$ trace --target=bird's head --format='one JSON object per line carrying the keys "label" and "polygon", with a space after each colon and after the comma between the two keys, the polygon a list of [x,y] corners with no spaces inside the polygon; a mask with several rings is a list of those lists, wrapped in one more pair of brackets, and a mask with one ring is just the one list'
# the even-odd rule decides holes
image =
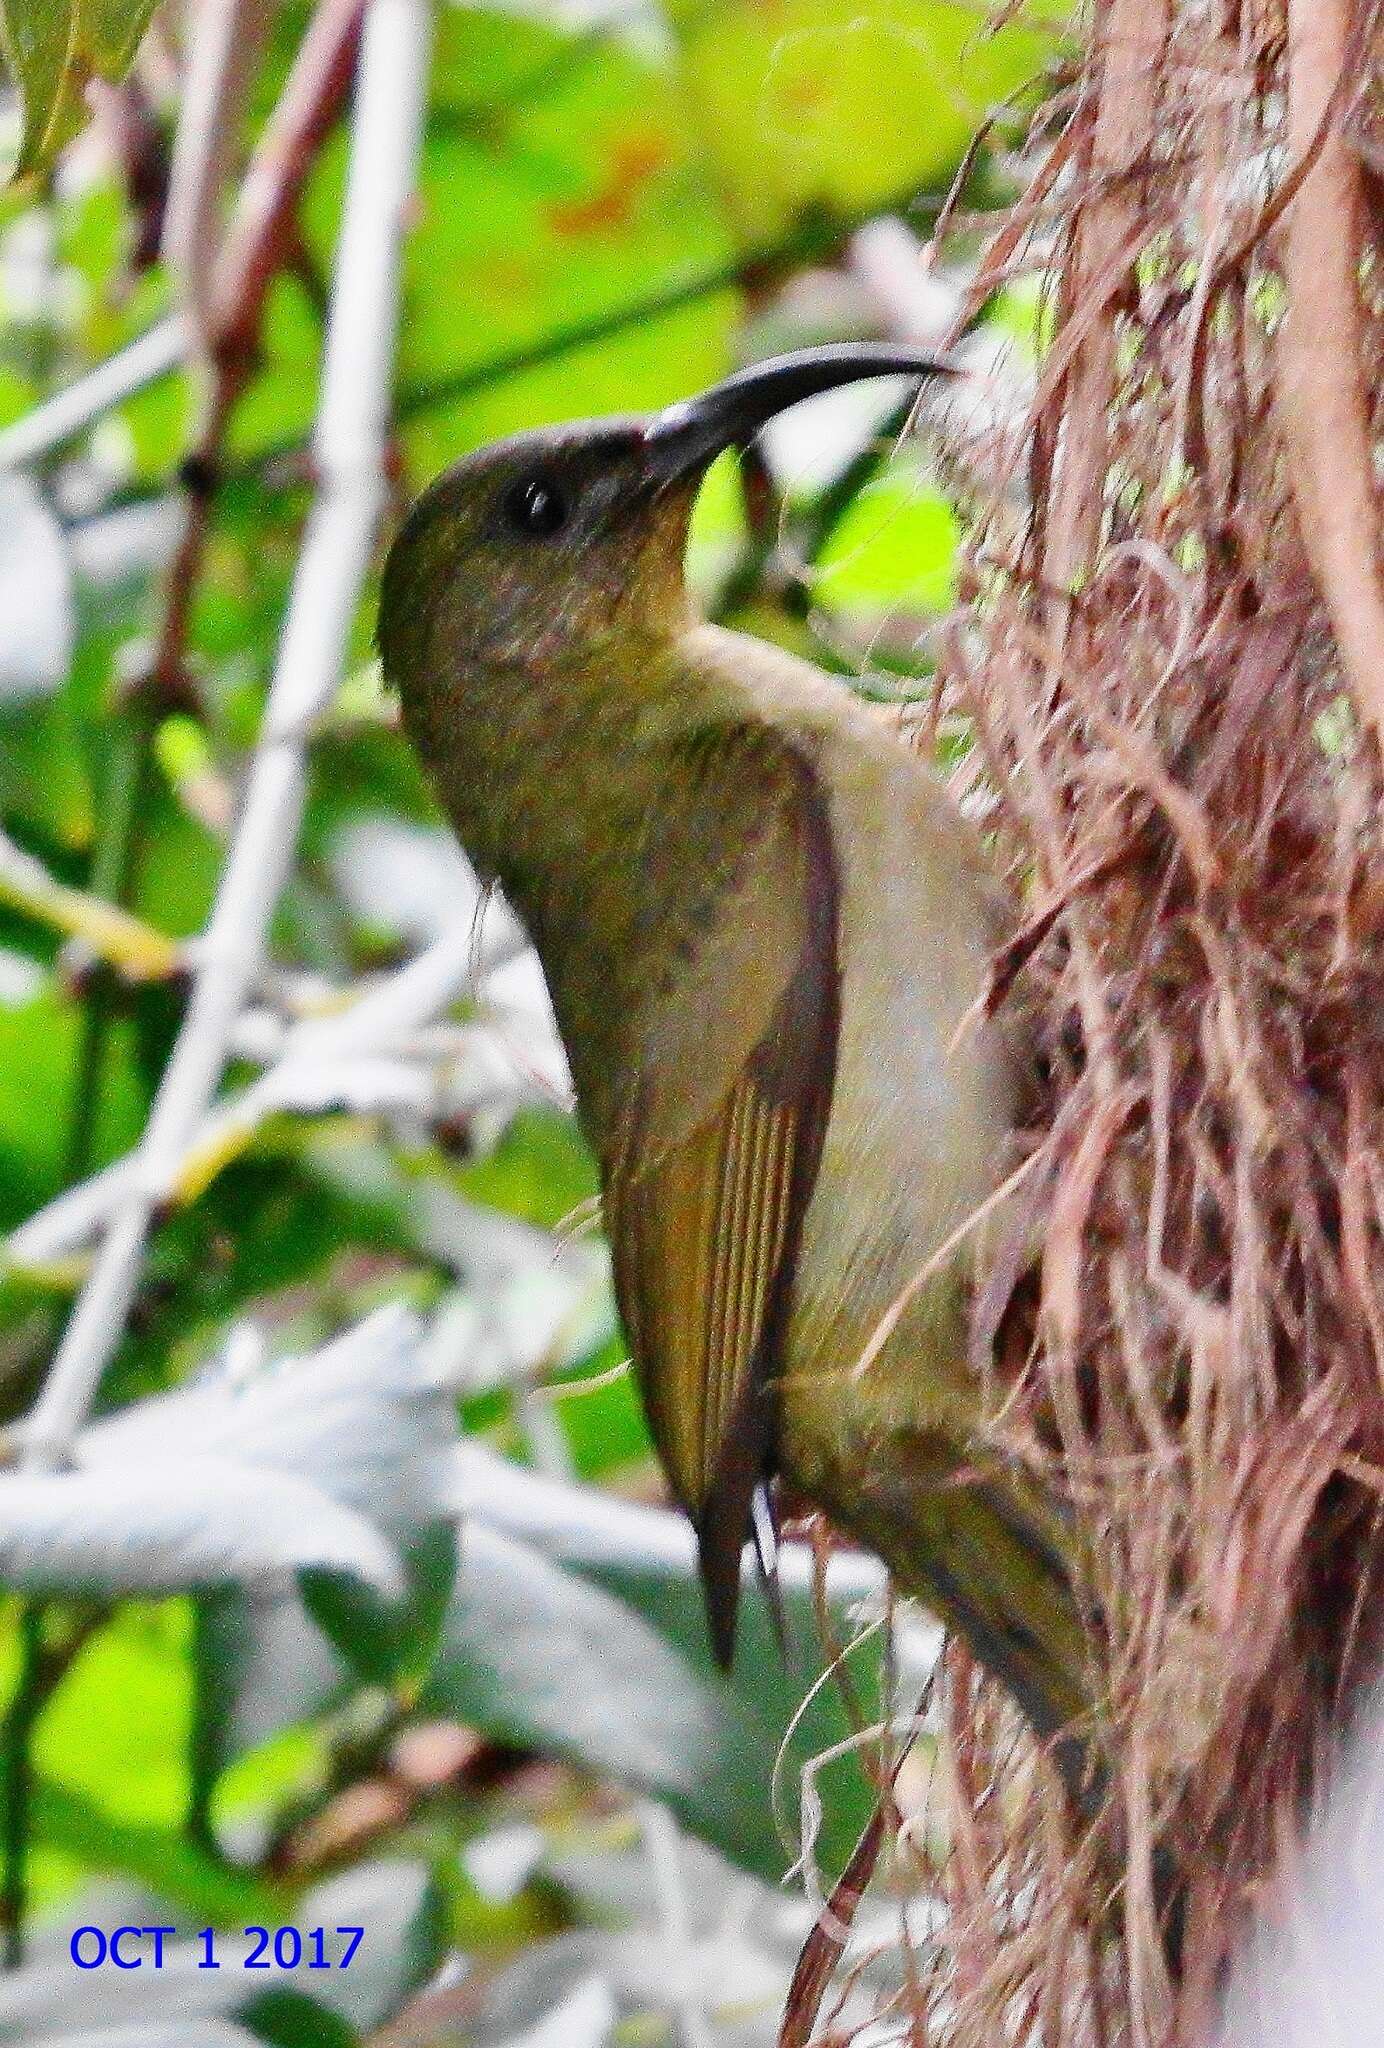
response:
{"label": "bird's head", "polygon": [[704,472],[722,450],[747,446],[771,416],[819,392],[868,377],[945,375],[955,365],[919,350],[864,344],[820,347],[759,364],[659,413],[596,419],[524,432],[482,448],[444,472],[415,503],[388,555],[381,598],[379,640],[385,671],[406,697],[414,687],[434,688],[437,669],[500,673],[565,665],[614,633],[638,638],[676,632],[686,622],[683,557],[691,509]]}

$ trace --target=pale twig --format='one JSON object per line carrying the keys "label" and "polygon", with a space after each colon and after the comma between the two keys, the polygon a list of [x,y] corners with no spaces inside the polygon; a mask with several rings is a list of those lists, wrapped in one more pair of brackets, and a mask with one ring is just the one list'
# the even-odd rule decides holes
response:
{"label": "pale twig", "polygon": [[[166,597],[160,626],[140,695],[155,706],[180,703],[185,687],[185,650],[192,604],[209,536],[212,497],[219,477],[229,419],[253,371],[269,285],[292,252],[295,211],[308,170],[345,97],[357,37],[359,0],[320,0],[272,113],[256,145],[235,210],[217,254],[202,257],[200,267],[213,273],[211,286],[198,288],[200,359],[204,372],[197,430],[183,466],[184,489],[181,526],[166,581]],[[186,177],[203,180],[210,174],[190,154]]]}
{"label": "pale twig", "polygon": [[220,240],[219,217],[248,86],[268,21],[264,0],[200,0],[188,15],[187,59],[162,240],[162,254],[176,281],[179,297],[205,353],[211,355],[210,294],[215,253]]}
{"label": "pale twig", "polygon": [[[199,339],[235,356],[238,375],[249,360],[268,285],[277,268],[285,233],[319,140],[334,116],[349,73],[363,0],[326,0],[308,27],[279,102],[255,150],[214,266],[205,250],[200,260],[192,258],[193,220],[208,220],[212,192],[210,143],[185,106],[174,170],[167,245],[176,249],[190,289],[196,275],[211,333],[181,312],[160,321],[120,351],[0,433],[0,470],[30,464],[57,452],[110,411],[185,364]],[[210,70],[214,46],[209,44],[202,69]]]}
{"label": "pale twig", "polygon": [[306,30],[274,111],[256,145],[207,286],[206,313],[213,347],[223,356],[242,358],[252,354],[270,284],[281,265],[284,243],[291,230],[307,175],[348,87],[357,47],[364,0],[321,0]]}
{"label": "pale twig", "polygon": [[158,1196],[214,1097],[240,1010],[263,956],[270,920],[293,859],[305,792],[304,754],[308,732],[336,689],[384,495],[383,462],[397,304],[399,247],[419,146],[431,17],[425,0],[372,0],[363,36],[350,165],[324,359],[323,390],[313,448],[318,487],[298,563],[263,727],[246,787],[240,820],[213,907],[186,1016],[155,1099],[134,1183],[92,1266],[26,1433],[26,1458],[39,1464],[60,1459],[86,1411],[129,1313]]}
{"label": "pale twig", "polygon": [[[303,1077],[321,1078],[325,1069],[377,1059],[416,1066],[429,1056],[413,1047],[418,1032],[480,978],[508,964],[527,948],[523,934],[509,920],[493,922],[477,945],[465,920],[460,920],[415,957],[341,1000],[337,992],[320,996],[316,1010],[282,1030],[261,1078],[201,1119],[164,1184],[153,1191],[159,1205],[184,1198],[206,1186],[214,1171],[248,1143],[265,1115],[293,1103]],[[19,1226],[5,1242],[5,1257],[18,1267],[44,1266],[78,1251],[125,1205],[138,1181],[148,1194],[147,1163],[137,1149],[62,1193]],[[231,1048],[239,1058],[264,1059],[263,1030],[255,1031],[260,1046],[246,1045],[246,1012],[236,1022]],[[450,1040],[441,1047],[442,1056],[453,1055],[458,1047]],[[195,965],[195,945],[182,956]]]}
{"label": "pale twig", "polygon": [[712,2034],[698,1977],[698,1959],[683,1861],[681,1832],[673,1814],[650,1798],[635,1802],[664,1949],[672,1981],[668,1988],[669,2002],[676,2014],[680,2048],[712,2048]]}
{"label": "pale twig", "polygon": [[181,948],[161,932],[116,904],[58,881],[39,860],[0,832],[0,901],[81,943],[130,981],[164,980],[176,972],[182,960]]}
{"label": "pale twig", "polygon": [[0,434],[0,470],[12,469],[47,458],[84,432],[101,417],[173,371],[186,359],[190,345],[189,329],[182,315],[165,317],[77,381],[25,414]]}
{"label": "pale twig", "polygon": [[110,1220],[132,1190],[137,1153],[129,1153],[61,1193],[21,1224],[6,1241],[4,1251],[6,1268],[31,1269],[52,1265],[81,1250]]}

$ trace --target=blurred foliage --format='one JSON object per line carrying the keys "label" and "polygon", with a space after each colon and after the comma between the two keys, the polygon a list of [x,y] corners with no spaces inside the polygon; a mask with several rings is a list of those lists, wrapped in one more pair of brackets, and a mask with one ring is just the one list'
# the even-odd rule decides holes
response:
{"label": "blurred foliage", "polygon": [[0,47],[22,97],[23,133],[15,174],[39,173],[50,166],[60,148],[81,127],[83,88],[92,77],[116,83],[130,66],[155,0],[6,0],[0,11]]}
{"label": "blurred foliage", "polygon": [[[789,1861],[769,1814],[773,1764],[817,1665],[805,1603],[785,1665],[758,1610],[733,1684],[709,1667],[692,1578],[649,1557],[582,1571],[508,1535],[465,1536],[421,1534],[402,1621],[344,1581],[148,1602],[7,1601],[0,1655],[10,1706],[0,1741],[6,1909],[26,1886],[31,1914],[102,1918],[93,1894],[181,1925],[306,1922],[330,1881],[338,1920],[374,1915],[371,1969],[185,2005],[187,1984],[136,2017],[236,2017],[263,2040],[357,2041],[390,2018],[450,1951],[466,1958],[465,2038],[514,2039],[568,1999],[571,2041],[605,2039],[583,1987],[593,1972],[637,2010],[643,1982],[622,1942],[670,1938],[650,1899],[648,1794],[726,1861],[684,1841],[712,2007],[733,2012],[717,2039],[767,2042],[793,1943],[757,1890]],[[992,35],[977,8],[939,0],[682,0],[597,14],[441,5],[418,199],[407,251],[397,389],[401,474],[412,485],[485,438],[546,419],[661,404],[717,377],[750,348],[881,331],[883,313],[848,262],[851,231],[881,212],[924,226],[985,116],[1039,92],[1055,33],[1032,8]],[[597,1246],[568,1229],[595,1191],[531,986],[510,990],[505,973],[479,1002],[458,1002],[414,1061],[431,1088],[424,1101],[288,1100],[255,1121],[162,1223],[104,1401],[111,1410],[185,1382],[253,1328],[268,1353],[307,1352],[385,1300],[413,1303],[458,1384],[465,1433],[554,1477],[651,1497],[656,1481]],[[59,882],[117,903],[174,941],[201,930],[225,853],[293,572],[347,148],[334,132],[309,178],[291,261],[272,286],[256,368],[233,414],[174,703],[141,694],[197,393],[191,377],[163,376],[46,459],[0,526],[0,603],[26,622],[21,660],[0,669],[0,827]],[[852,488],[821,511],[882,415],[849,414],[846,447],[782,468],[775,503],[724,462],[702,496],[688,573],[713,609],[905,696],[926,682],[928,627],[950,602],[958,515],[918,455],[855,462]],[[315,740],[300,860],[274,926],[274,969],[228,1085],[250,1090],[293,1019],[417,950],[457,915],[459,872],[370,659],[371,591],[338,707]],[[173,301],[154,247],[178,103],[180,17],[169,9],[133,73],[44,184],[0,201],[0,426],[146,331]],[[136,1141],[181,1013],[182,983],[126,983],[49,924],[0,906],[0,1227],[12,1231]],[[80,77],[119,69],[142,9],[6,1],[15,152],[32,169],[72,132]],[[12,1418],[31,1400],[84,1267],[81,1253],[7,1264],[0,1278],[0,1409]],[[786,1780],[879,1707],[878,1656],[865,1649],[852,1701],[827,1684],[786,1739]],[[45,2005],[41,1932],[29,1971],[0,1983],[0,2042],[122,2014]],[[875,1795],[855,1756],[842,1755],[817,1851],[839,1869]],[[262,132],[307,19],[301,4],[277,9],[238,149]],[[741,1883],[758,1946],[728,1951],[709,1905]],[[972,171],[972,197],[1006,190],[1007,114]],[[1014,295],[992,310],[1000,327],[1031,344],[1033,302]],[[471,1087],[478,1045],[503,1083]]]}

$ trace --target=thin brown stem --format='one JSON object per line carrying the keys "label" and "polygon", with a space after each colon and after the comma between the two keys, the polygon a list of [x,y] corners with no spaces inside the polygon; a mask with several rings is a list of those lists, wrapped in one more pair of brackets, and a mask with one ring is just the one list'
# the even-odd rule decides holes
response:
{"label": "thin brown stem", "polygon": [[[1338,122],[1324,139],[1287,219],[1283,264],[1289,307],[1279,335],[1277,396],[1303,542],[1329,615],[1341,660],[1359,716],[1384,751],[1384,581],[1381,577],[1369,414],[1363,371],[1363,315],[1358,279],[1364,210],[1361,159],[1346,143]],[[1350,0],[1293,0],[1289,12],[1288,104],[1290,141],[1299,152],[1307,150],[1369,36],[1353,34]]]}
{"label": "thin brown stem", "polygon": [[213,259],[211,287],[204,310],[209,379],[198,429],[181,469],[184,491],[183,520],[167,579],[165,605],[143,689],[154,705],[178,705],[185,691],[185,651],[192,605],[210,530],[212,506],[230,417],[253,371],[270,284],[295,258],[297,208],[307,176],[345,101],[356,56],[363,0],[323,0],[308,27],[276,105],[254,150],[231,218]]}

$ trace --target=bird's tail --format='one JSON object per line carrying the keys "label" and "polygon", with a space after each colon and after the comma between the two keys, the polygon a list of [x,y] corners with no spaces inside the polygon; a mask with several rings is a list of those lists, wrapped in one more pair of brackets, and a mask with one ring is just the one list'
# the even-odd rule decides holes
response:
{"label": "bird's tail", "polygon": [[877,1459],[862,1460],[861,1477],[848,1499],[831,1502],[836,1519],[885,1559],[902,1589],[918,1596],[969,1645],[979,1662],[1007,1686],[1040,1736],[1052,1742],[1056,1758],[1078,1803],[1089,1806],[1089,1788],[1083,1795],[1094,1701],[1091,1619],[1081,1608],[1068,1533],[1046,1505],[1004,1468],[983,1469],[929,1432]]}

